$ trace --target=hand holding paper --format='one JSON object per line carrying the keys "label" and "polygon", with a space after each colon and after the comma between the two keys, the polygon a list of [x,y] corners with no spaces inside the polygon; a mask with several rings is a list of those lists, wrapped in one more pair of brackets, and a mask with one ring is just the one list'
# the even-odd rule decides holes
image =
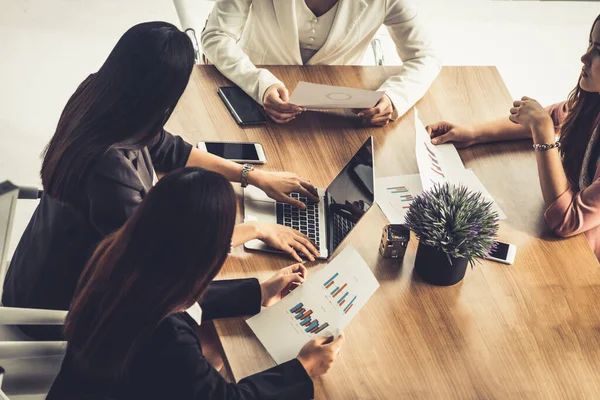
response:
{"label": "hand holding paper", "polygon": [[374,107],[384,94],[385,92],[326,85],[310,83],[301,81],[298,84],[289,99],[289,103],[311,110],[326,109],[347,109],[351,108],[362,109],[368,109]]}
{"label": "hand holding paper", "polygon": [[280,301],[246,321],[273,359],[279,364],[295,358],[306,343],[320,337],[338,336],[339,334],[365,304],[379,286],[369,267],[356,250],[349,245],[325,267]]}

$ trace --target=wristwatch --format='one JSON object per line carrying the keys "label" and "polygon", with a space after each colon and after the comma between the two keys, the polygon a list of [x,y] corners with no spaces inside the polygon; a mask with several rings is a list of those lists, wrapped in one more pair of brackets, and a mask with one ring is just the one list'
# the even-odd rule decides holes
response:
{"label": "wristwatch", "polygon": [[250,164],[246,163],[245,165],[244,163],[241,173],[241,184],[242,188],[244,188],[248,186],[248,174],[252,171],[254,170],[254,166]]}

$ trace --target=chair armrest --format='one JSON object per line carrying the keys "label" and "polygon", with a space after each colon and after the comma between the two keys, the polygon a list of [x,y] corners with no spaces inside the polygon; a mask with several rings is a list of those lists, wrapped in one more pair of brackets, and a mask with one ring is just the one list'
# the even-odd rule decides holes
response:
{"label": "chair armrest", "polygon": [[0,307],[0,325],[63,325],[68,311],[56,310],[47,310],[22,308],[6,307]]}

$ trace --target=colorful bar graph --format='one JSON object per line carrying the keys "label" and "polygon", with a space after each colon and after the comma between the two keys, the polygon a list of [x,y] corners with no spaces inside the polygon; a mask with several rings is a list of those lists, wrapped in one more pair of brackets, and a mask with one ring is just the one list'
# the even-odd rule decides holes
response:
{"label": "colorful bar graph", "polygon": [[432,171],[440,175],[440,176],[445,177],[444,174],[434,168],[433,167],[432,165]]}
{"label": "colorful bar graph", "polygon": [[305,309],[303,306],[303,303],[299,303],[289,310],[292,314],[296,314],[295,319],[299,321],[300,326],[304,327],[305,332],[313,334],[317,333],[321,331],[328,326],[328,322],[322,325],[319,325],[319,321],[316,319],[313,320],[312,317],[313,311],[309,309]]}
{"label": "colorful bar graph", "polygon": [[339,274],[340,273],[336,273],[324,283],[324,286],[328,287],[327,285],[331,283]]}
{"label": "colorful bar graph", "polygon": [[291,309],[290,308],[290,312],[295,313],[301,308],[302,308],[303,304],[302,303],[298,303],[296,306]]}
{"label": "colorful bar graph", "polygon": [[430,157],[435,159],[436,154],[431,150],[427,143],[428,142],[424,142],[424,144],[430,156]]}
{"label": "colorful bar graph", "polygon": [[333,295],[334,298],[341,292],[346,288],[347,284],[346,283],[336,291]]}
{"label": "colorful bar graph", "polygon": [[354,297],[350,302],[344,309],[344,313],[347,313],[350,309],[352,307],[354,300],[355,302],[356,296],[354,296]]}
{"label": "colorful bar graph", "polygon": [[305,332],[309,332],[315,328],[319,326],[318,320],[315,320],[309,325],[308,326],[305,330]]}
{"label": "colorful bar graph", "polygon": [[316,331],[313,332],[311,332],[316,334],[320,332],[328,326],[329,326],[328,323],[325,323],[319,327]]}

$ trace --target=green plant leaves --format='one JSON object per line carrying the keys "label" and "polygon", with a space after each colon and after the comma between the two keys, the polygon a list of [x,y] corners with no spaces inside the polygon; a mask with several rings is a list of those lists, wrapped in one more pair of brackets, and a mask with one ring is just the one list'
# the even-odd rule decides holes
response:
{"label": "green plant leaves", "polygon": [[492,202],[486,200],[480,192],[473,192],[463,185],[445,183],[435,185],[432,189],[415,197],[406,215],[406,226],[414,232],[421,242],[425,244],[441,250],[453,258],[467,258],[472,267],[476,258],[486,256],[492,248],[498,229],[498,215],[492,208]]}

